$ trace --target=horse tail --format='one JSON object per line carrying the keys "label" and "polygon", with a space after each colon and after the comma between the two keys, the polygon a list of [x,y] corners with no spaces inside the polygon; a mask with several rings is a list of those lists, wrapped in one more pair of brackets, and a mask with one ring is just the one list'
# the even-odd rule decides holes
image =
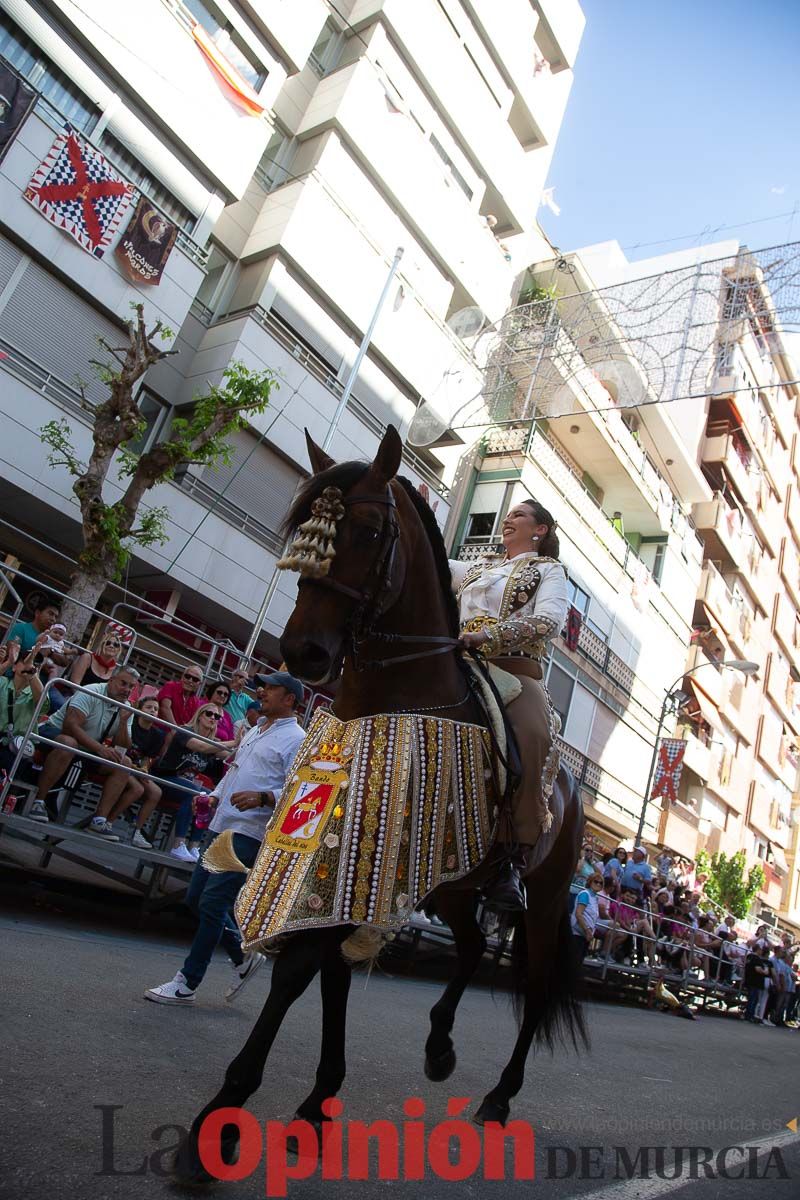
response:
{"label": "horse tail", "polygon": [[533,1025],[532,1036],[535,1044],[554,1050],[557,1044],[571,1043],[577,1049],[590,1045],[583,1005],[585,992],[579,955],[575,953],[569,914],[569,885],[578,851],[573,842],[580,842],[584,822],[580,801],[574,789],[566,805],[563,824],[550,854],[526,881],[528,909],[515,917],[511,962],[514,1012],[519,1025],[529,1019]]}

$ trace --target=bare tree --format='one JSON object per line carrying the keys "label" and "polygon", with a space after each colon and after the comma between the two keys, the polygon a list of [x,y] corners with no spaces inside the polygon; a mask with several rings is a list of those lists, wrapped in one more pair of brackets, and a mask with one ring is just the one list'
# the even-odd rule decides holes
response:
{"label": "bare tree", "polygon": [[[179,466],[230,461],[230,447],[225,440],[233,431],[246,425],[248,417],[263,412],[277,383],[272,371],[252,371],[240,362],[232,362],[224,373],[223,382],[196,399],[187,417],[174,417],[166,434],[140,455],[131,451],[128,444],[144,431],[144,421],[134,394],[136,385],[150,367],[175,352],[166,347],[173,334],[160,323],[147,330],[141,304],[135,305],[135,318],[128,323],[127,345],[114,347],[101,339],[100,345],[112,362],[92,362],[109,391],[109,398],[94,406],[83,396],[83,406],[94,417],[92,447],[87,463],[80,460],[72,444],[69,423],[64,419],[48,422],[39,432],[50,449],[50,466],[65,466],[74,477],[73,490],[80,505],[83,545],[72,579],[64,619],[73,640],[78,640],[91,618],[87,606],[95,608],[109,581],[120,579],[133,548],[151,546],[165,541],[166,508],[151,507],[138,513],[147,492],[161,482],[171,479]],[[127,484],[121,496],[111,503],[103,495],[113,463]]]}

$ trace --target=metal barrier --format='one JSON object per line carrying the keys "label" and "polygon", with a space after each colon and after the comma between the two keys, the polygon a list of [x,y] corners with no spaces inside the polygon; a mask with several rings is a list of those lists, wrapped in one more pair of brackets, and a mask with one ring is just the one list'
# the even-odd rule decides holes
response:
{"label": "metal barrier", "polygon": [[[78,747],[66,747],[60,742],[37,733],[39,721],[47,694],[56,683],[66,685],[74,691],[96,695],[90,688],[61,679],[49,681],[44,686],[24,735],[19,736],[20,744],[7,777],[0,790],[0,813],[4,808],[6,799],[13,785],[15,776],[25,755],[24,750],[26,741],[69,750],[72,755],[94,763],[105,769],[119,769],[130,775],[158,781],[157,777],[130,765],[111,763],[106,759]],[[134,716],[137,710],[128,702],[116,700],[104,694],[102,703],[126,710]],[[156,721],[158,725],[180,732],[187,732],[186,727],[177,725],[159,717]],[[194,789],[169,780],[169,786],[193,794]],[[225,744],[206,738],[201,738],[208,744],[223,749]]]}
{"label": "metal barrier", "polygon": [[[717,955],[709,947],[697,946],[697,936],[700,931],[694,926],[648,909],[625,904],[647,921],[653,930],[653,937],[641,932],[630,930],[619,922],[618,907],[609,922],[601,916],[595,931],[595,941],[602,934],[606,943],[601,957],[589,954],[585,960],[602,962],[601,980],[606,981],[610,969],[627,970],[627,965],[618,963],[612,956],[616,932],[620,932],[647,945],[652,943],[652,948],[647,955],[649,959],[648,967],[649,973],[663,969],[664,963],[655,964],[653,960],[656,955],[661,958],[663,952],[658,948],[665,942],[661,935],[661,930],[665,922],[689,931],[689,937],[687,943],[680,943],[688,957],[688,964],[683,971],[675,971],[671,963],[667,967],[685,982],[695,982],[694,973],[703,968],[707,982],[721,986],[732,986],[725,983],[720,984],[720,975],[726,962],[730,964],[732,977],[736,965],[733,959],[725,959],[722,955],[722,942]],[[715,963],[714,974],[702,967],[703,959],[709,964]]]}
{"label": "metal barrier", "polygon": [[[113,620],[108,614],[81,601],[75,600],[57,587],[47,584],[19,569],[5,564],[3,575],[11,571],[17,579],[21,578],[28,582],[36,585],[50,595],[56,596],[92,613],[105,622]],[[134,628],[124,622],[116,622],[121,629],[128,630],[131,636],[130,642],[127,646],[125,656],[120,662],[126,662],[132,650],[136,640],[137,634]]]}
{"label": "metal barrier", "polygon": [[4,564],[4,568],[0,568],[0,583],[12,596],[17,603],[13,616],[0,636],[0,648],[6,644],[12,627],[17,623],[24,606],[24,603],[14,587],[8,575]]}

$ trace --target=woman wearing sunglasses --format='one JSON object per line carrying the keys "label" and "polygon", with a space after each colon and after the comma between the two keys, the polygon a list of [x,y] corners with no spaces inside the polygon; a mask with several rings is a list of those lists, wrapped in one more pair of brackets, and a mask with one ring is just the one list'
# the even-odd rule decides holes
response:
{"label": "woman wearing sunglasses", "polygon": [[235,730],[232,718],[225,708],[231,696],[231,690],[227,683],[219,682],[210,684],[206,691],[207,701],[222,709],[222,715],[217,728],[217,740],[223,742],[235,740]]}
{"label": "woman wearing sunglasses", "polygon": [[228,758],[234,749],[234,741],[220,742],[217,731],[222,715],[222,708],[216,703],[208,703],[199,708],[186,727],[175,732],[152,774],[162,785],[163,798],[180,804],[176,818],[174,844],[170,854],[184,862],[196,862],[200,852],[192,843],[200,841],[204,831],[196,828],[194,820],[196,796],[209,790],[222,776],[224,759]]}
{"label": "woman wearing sunglasses", "polygon": [[116,667],[122,652],[122,644],[119,635],[108,630],[97,649],[84,651],[76,660],[68,676],[69,680],[84,687],[92,684],[108,682]]}
{"label": "woman wearing sunglasses", "polygon": [[18,749],[18,741],[28,728],[37,702],[43,692],[43,686],[33,661],[35,652],[31,651],[26,657],[14,660],[11,677],[0,675],[0,769],[9,770],[12,765]]}

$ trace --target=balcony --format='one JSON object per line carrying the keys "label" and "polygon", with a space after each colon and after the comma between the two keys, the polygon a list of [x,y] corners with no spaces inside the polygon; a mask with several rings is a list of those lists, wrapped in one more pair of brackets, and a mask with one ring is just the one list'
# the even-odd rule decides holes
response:
{"label": "balcony", "polygon": [[709,467],[722,468],[745,504],[751,504],[755,493],[753,476],[751,472],[751,463],[748,459],[746,450],[743,446],[741,437],[730,433],[723,433],[712,436],[706,436],[702,452],[702,462]]}
{"label": "balcony", "polygon": [[528,455],[542,474],[556,487],[566,502],[594,532],[597,539],[609,554],[630,577],[635,578],[639,570],[646,569],[630,545],[617,530],[598,502],[574,473],[573,467],[544,433],[537,428],[530,442]]}
{"label": "balcony", "polygon": [[781,507],[773,495],[766,480],[762,479],[757,488],[755,498],[747,507],[747,513],[759,535],[770,551],[773,557],[777,557],[783,532],[783,515]]}
{"label": "balcony", "polygon": [[729,637],[740,624],[740,610],[720,573],[711,561],[706,561],[703,567],[697,599],[707,607],[724,633]]}
{"label": "balcony", "polygon": [[746,548],[742,532],[742,517],[737,509],[729,507],[718,492],[712,500],[695,505],[693,509],[694,522],[704,541],[707,556],[715,560],[722,560],[737,570],[741,570],[746,556]]}
{"label": "balcony", "polygon": [[762,861],[761,865],[764,871],[765,879],[764,885],[759,893],[759,900],[766,906],[777,912],[781,909],[783,893],[783,879],[770,864]]}
{"label": "balcony", "polygon": [[691,809],[681,803],[672,804],[662,811],[659,823],[658,842],[672,852],[693,860],[697,854],[699,818]]}
{"label": "balcony", "polygon": [[711,751],[708,745],[693,733],[690,725],[681,728],[677,735],[685,740],[686,744],[684,755],[684,767],[690,771],[700,779],[704,781],[708,779],[711,772]]}
{"label": "balcony", "polygon": [[715,743],[712,749],[709,773],[706,783],[707,788],[738,814],[743,814],[747,807],[750,785],[748,760],[736,758],[731,752],[724,750],[720,743]]}
{"label": "balcony", "polygon": [[795,608],[800,610],[800,549],[788,529],[787,534],[783,539],[780,562],[780,576],[788,591]]}
{"label": "balcony", "polygon": [[709,855],[725,853],[729,859],[740,850],[740,838],[738,832],[730,832],[717,826],[712,826],[705,839],[705,843],[703,847]]}
{"label": "balcony", "polygon": [[[363,59],[319,84],[297,132],[302,141],[334,123],[390,194],[414,228],[422,229],[451,274],[484,311],[498,315],[506,308],[513,275],[494,237],[433,146],[411,120],[386,107],[387,88],[371,61]],[[361,189],[355,192],[353,181],[354,168],[351,159],[346,166],[350,177],[331,180],[353,210],[360,214],[376,212]]]}
{"label": "balcony", "polygon": [[766,692],[783,716],[788,719],[794,712],[794,694],[795,684],[790,675],[788,667],[784,659],[776,653],[770,653],[766,684]]}
{"label": "balcony", "polygon": [[[786,510],[786,517],[797,541],[800,542],[800,484],[795,480],[791,485],[789,498]],[[798,447],[800,447],[800,434],[797,439]]]}
{"label": "balcony", "polygon": [[[686,667],[686,673],[693,686],[699,688],[711,702],[715,708],[719,709],[723,699],[724,685],[722,669],[713,665],[713,661],[707,656],[699,645],[694,645],[689,650]],[[694,668],[702,668],[695,671]]]}
{"label": "balcony", "polygon": [[751,684],[748,686],[746,678],[736,671],[726,670],[723,677],[723,699],[719,710],[721,714],[747,743],[752,746],[757,736],[758,700],[755,686]]}
{"label": "balcony", "polygon": [[796,669],[800,671],[800,622],[796,608],[786,593],[780,593],[778,598],[773,629],[791,663]]}
{"label": "balcony", "polygon": [[791,464],[789,451],[779,444],[776,440],[771,451],[762,455],[764,468],[769,476],[781,501],[785,500],[787,488],[791,479]]}

